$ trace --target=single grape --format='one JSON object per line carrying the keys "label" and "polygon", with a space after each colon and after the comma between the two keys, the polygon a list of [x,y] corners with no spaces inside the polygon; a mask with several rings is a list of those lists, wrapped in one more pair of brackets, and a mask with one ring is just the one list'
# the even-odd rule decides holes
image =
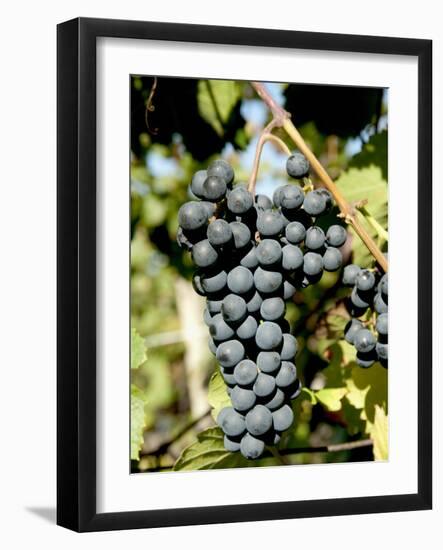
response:
{"label": "single grape", "polygon": [[272,209],[272,202],[270,198],[265,195],[261,194],[257,194],[255,197],[255,201],[256,207],[260,210],[268,210]]}
{"label": "single grape", "polygon": [[254,273],[254,282],[257,290],[262,293],[267,294],[272,293],[278,290],[281,286],[283,282],[283,277],[281,273],[276,271],[272,271],[264,270],[259,266]]}
{"label": "single grape", "polygon": [[281,328],[277,324],[273,322],[266,321],[259,326],[256,333],[256,342],[259,348],[266,351],[275,349],[281,344],[282,340],[282,332]]}
{"label": "single grape", "polygon": [[261,305],[260,312],[262,318],[267,321],[272,321],[277,320],[283,317],[285,313],[286,309],[284,299],[277,297],[272,297],[264,300]]}
{"label": "single grape", "polygon": [[244,358],[245,354],[245,350],[243,344],[237,340],[230,340],[223,342],[217,347],[215,352],[217,360],[223,368],[233,368]]}
{"label": "single grape", "polygon": [[200,199],[204,198],[203,188],[203,184],[207,177],[207,170],[198,170],[193,176],[191,182],[191,190],[194,195]]}
{"label": "single grape", "polygon": [[209,327],[209,331],[211,335],[215,342],[220,342],[224,341],[229,340],[234,336],[234,332],[232,328],[225,322],[221,314],[217,313],[212,319],[211,323]]}
{"label": "single grape", "polygon": [[231,227],[228,222],[222,219],[216,219],[208,225],[207,232],[207,237],[210,243],[215,247],[223,246],[227,244],[231,241],[233,236]]}
{"label": "single grape", "polygon": [[256,246],[256,256],[260,265],[263,267],[268,267],[273,265],[279,262],[282,256],[282,249],[280,245],[277,240],[271,239],[264,239]]}
{"label": "single grape", "polygon": [[358,290],[364,291],[368,291],[372,289],[375,285],[375,277],[373,273],[367,269],[362,269],[356,277],[355,284]]}
{"label": "single grape", "polygon": [[296,179],[300,179],[307,176],[309,172],[310,166],[308,161],[306,157],[301,153],[295,151],[287,160],[286,165],[286,169],[289,176]]}
{"label": "single grape", "polygon": [[378,342],[376,345],[376,352],[379,359],[383,361],[387,361],[388,359],[388,344],[386,344]]}
{"label": "single grape", "polygon": [[266,373],[260,372],[257,377],[253,386],[253,390],[256,396],[262,398],[269,397],[274,391],[276,387],[276,379],[272,376]]}
{"label": "single grape", "polygon": [[217,418],[217,422],[220,427],[227,436],[231,437],[237,437],[245,432],[245,418],[241,415],[231,407],[227,407],[221,410]]}
{"label": "single grape", "polygon": [[237,323],[242,321],[246,318],[247,314],[247,306],[245,301],[242,297],[235,294],[229,294],[223,299],[221,307],[221,311],[223,318],[228,324],[233,323]]}
{"label": "single grape", "polygon": [[215,210],[216,206],[215,203],[207,201],[201,201],[199,204],[205,209],[208,219],[209,219],[215,214]]}
{"label": "single grape", "polygon": [[239,362],[236,366],[234,370],[234,376],[236,383],[240,386],[249,386],[253,384],[257,378],[258,374],[258,369],[256,364],[250,360],[246,359]]}
{"label": "single grape", "polygon": [[294,271],[298,269],[303,265],[304,259],[303,253],[299,247],[295,245],[290,244],[283,246],[282,253],[282,266],[284,270],[290,271]]}
{"label": "single grape", "polygon": [[339,249],[333,247],[329,247],[325,252],[323,256],[323,266],[325,270],[330,272],[337,271],[341,267],[342,261],[342,255]]}
{"label": "single grape", "polygon": [[328,245],[335,247],[341,247],[346,242],[347,236],[347,232],[345,228],[341,225],[335,224],[336,225],[331,225],[328,229],[326,234],[326,238]]}
{"label": "single grape", "polygon": [[327,203],[325,198],[322,193],[318,190],[314,190],[307,193],[305,197],[304,204],[303,209],[304,207],[305,212],[311,216],[318,216],[324,213],[327,207]]}
{"label": "single grape", "polygon": [[235,249],[239,249],[243,248],[250,243],[251,239],[251,233],[248,227],[242,222],[235,221],[230,223],[230,226],[232,231]]}
{"label": "single grape", "polygon": [[254,406],[254,408],[247,413],[245,418],[246,428],[249,433],[254,436],[261,436],[265,434],[272,426],[272,420],[273,420],[271,412],[267,408],[259,404]]}
{"label": "single grape", "polygon": [[344,268],[342,281],[344,285],[350,286],[354,286],[356,282],[356,278],[359,273],[360,273],[361,269],[358,265],[354,264],[349,264]]}
{"label": "single grape", "polygon": [[328,189],[322,187],[322,188],[317,189],[316,191],[324,197],[326,204],[326,211],[330,209],[331,208],[333,203],[333,199],[332,195],[329,190],[326,190]]}
{"label": "single grape", "polygon": [[293,384],[284,390],[285,394],[291,401],[297,398],[300,394],[302,389],[302,385],[299,379],[297,379]]}
{"label": "single grape", "polygon": [[217,159],[210,163],[207,172],[209,176],[215,176],[223,179],[226,185],[230,185],[234,179],[234,172],[232,168],[229,163],[222,159]]}
{"label": "single grape", "polygon": [[348,343],[353,344],[356,333],[360,331],[360,330],[364,328],[364,326],[362,322],[356,319],[351,319],[347,324],[345,327],[344,331],[345,339]]}
{"label": "single grape", "polygon": [[198,267],[202,267],[206,268],[214,265],[218,259],[218,254],[207,239],[204,239],[194,245],[191,252],[192,258],[194,262]]}
{"label": "single grape", "polygon": [[243,456],[247,459],[257,459],[263,454],[265,446],[264,442],[258,439],[247,433],[242,439],[240,445],[240,451]]}
{"label": "single grape", "polygon": [[378,316],[376,323],[376,329],[379,334],[384,336],[388,334],[388,315],[387,313],[383,313]]}
{"label": "single grape", "polygon": [[256,248],[255,246],[251,244],[251,246],[249,250],[246,254],[244,254],[240,261],[240,265],[247,268],[251,270],[253,270],[257,267],[259,262],[258,261],[256,252]]}
{"label": "single grape", "polygon": [[242,340],[249,340],[255,337],[257,331],[258,325],[257,321],[252,315],[248,315],[244,321],[238,327],[236,331],[236,336]]}
{"label": "single grape", "polygon": [[315,251],[320,249],[324,246],[326,237],[322,229],[318,226],[311,226],[306,232],[305,243],[306,247],[310,249]]}
{"label": "single grape", "polygon": [[259,370],[267,374],[274,373],[280,368],[281,363],[281,359],[279,353],[272,351],[261,351],[257,357],[257,366]]}
{"label": "single grape", "polygon": [[279,388],[283,389],[288,387],[296,381],[297,377],[297,370],[294,364],[288,361],[282,361],[280,369],[276,377],[275,382]]}
{"label": "single grape", "polygon": [[235,440],[230,438],[226,435],[224,435],[224,447],[227,451],[232,452],[236,452],[240,450],[240,442],[236,441]]}
{"label": "single grape", "polygon": [[232,404],[236,411],[244,412],[244,413],[252,409],[256,402],[256,396],[254,392],[250,389],[242,388],[236,385],[232,390],[230,397]]}
{"label": "single grape", "polygon": [[293,221],[288,224],[285,229],[285,236],[289,243],[294,244],[298,244],[302,242],[305,238],[306,234],[306,228],[302,223],[297,221]]}
{"label": "single grape", "polygon": [[227,204],[228,208],[231,212],[235,214],[240,215],[245,213],[252,208],[253,204],[253,197],[244,185],[237,185],[230,193],[227,199]]}
{"label": "single grape", "polygon": [[374,335],[367,329],[363,328],[356,332],[354,336],[354,345],[358,352],[367,353],[374,349],[376,344],[376,339]]}
{"label": "single grape", "polygon": [[323,269],[323,259],[321,255],[317,253],[313,252],[307,252],[304,256],[303,266],[303,270],[305,274],[309,276],[313,276],[317,275],[321,273]]}
{"label": "single grape", "polygon": [[202,227],[207,223],[208,219],[206,211],[204,207],[200,203],[195,201],[191,201],[186,203],[181,206],[178,212],[178,220],[179,224],[183,229],[188,230],[194,230],[198,229]]}
{"label": "single grape", "polygon": [[242,266],[237,266],[229,272],[227,276],[227,285],[230,291],[236,294],[244,294],[251,290],[254,284],[254,278],[252,272],[248,269]]}
{"label": "single grape", "polygon": [[294,419],[294,415],[292,410],[289,405],[285,404],[280,408],[272,412],[272,417],[274,429],[280,432],[287,430],[292,424]]}
{"label": "single grape", "polygon": [[268,401],[263,402],[263,405],[271,411],[273,411],[279,408],[284,404],[285,400],[285,394],[281,389],[277,388],[275,392]]}
{"label": "single grape", "polygon": [[260,310],[263,299],[260,295],[259,292],[256,291],[252,297],[247,303],[247,309],[249,313],[256,313]]}
{"label": "single grape", "polygon": [[377,293],[374,298],[374,307],[375,311],[379,314],[387,313],[388,311],[388,306],[380,293]]}
{"label": "single grape", "polygon": [[280,204],[283,209],[288,210],[295,210],[301,207],[303,203],[304,199],[304,194],[301,188],[295,185],[285,185],[282,189],[279,196],[280,200]]}
{"label": "single grape", "polygon": [[297,339],[292,335],[288,333],[284,333],[282,339],[283,337],[283,345],[280,354],[281,359],[285,361],[294,361],[294,359],[298,349]]}
{"label": "single grape", "polygon": [[227,273],[223,270],[219,272],[214,274],[202,274],[201,279],[201,284],[203,288],[206,293],[216,293],[221,291],[226,286],[227,278]]}
{"label": "single grape", "polygon": [[283,229],[283,220],[281,214],[278,212],[270,210],[265,210],[267,211],[260,212],[257,219],[257,229],[262,237],[276,237],[280,234]]}
{"label": "single grape", "polygon": [[211,202],[217,202],[224,198],[226,194],[227,188],[225,181],[221,178],[217,176],[213,176],[209,175],[203,184],[203,188],[202,189],[205,199]]}

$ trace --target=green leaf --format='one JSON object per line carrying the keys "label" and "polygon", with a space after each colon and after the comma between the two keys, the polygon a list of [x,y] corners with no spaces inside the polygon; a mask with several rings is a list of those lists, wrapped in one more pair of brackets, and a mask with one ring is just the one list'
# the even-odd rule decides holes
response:
{"label": "green leaf", "polygon": [[135,328],[131,328],[131,369],[136,369],[147,360],[146,349],[143,338],[138,333]]}
{"label": "green leaf", "polygon": [[370,432],[371,438],[374,442],[373,451],[375,460],[380,461],[388,460],[388,418],[383,408],[377,405],[375,407],[375,413],[374,424],[373,424]]}
{"label": "green leaf", "polygon": [[332,411],[338,411],[342,408],[341,401],[342,399],[347,392],[347,388],[326,388],[315,392],[315,396],[319,402],[320,402],[325,406],[327,410]]}
{"label": "green leaf", "polygon": [[226,124],[227,124],[233,109],[241,98],[242,90],[239,83],[234,81],[212,80],[199,80],[198,87],[197,98],[199,111],[202,117],[212,126],[219,136],[223,136]]}
{"label": "green leaf", "polygon": [[[364,199],[368,201],[366,207],[369,213],[386,229],[388,220],[388,188],[387,183],[383,176],[382,168],[374,164],[359,168],[351,167],[338,178],[336,183],[342,193],[349,203],[356,203]],[[350,229],[354,233],[353,246],[353,261],[363,267],[368,267],[373,263],[373,258],[367,248],[357,235]],[[362,215],[358,214],[359,220],[372,237],[377,240],[377,232],[370,226]]]}
{"label": "green leaf", "polygon": [[143,394],[140,389],[133,385],[131,385],[131,460],[139,460],[139,454],[144,442],[143,435],[146,420],[144,411],[145,401]]}
{"label": "green leaf", "polygon": [[250,465],[239,453],[230,453],[224,448],[223,441],[223,434],[219,427],[214,428],[210,428],[197,435],[197,441],[185,449],[180,456],[174,466],[173,470],[177,471],[182,470],[194,470],[215,469],[239,467],[243,466]]}
{"label": "green leaf", "polygon": [[208,401],[212,409],[211,413],[215,421],[221,409],[231,406],[231,402],[226,390],[226,385],[220,373],[218,368],[213,374],[209,382],[208,395]]}

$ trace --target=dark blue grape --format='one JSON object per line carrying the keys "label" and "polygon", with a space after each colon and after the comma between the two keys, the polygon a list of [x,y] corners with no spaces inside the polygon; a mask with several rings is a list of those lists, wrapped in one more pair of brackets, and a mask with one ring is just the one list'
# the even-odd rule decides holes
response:
{"label": "dark blue grape", "polygon": [[273,293],[278,290],[281,286],[283,282],[283,277],[281,273],[276,271],[263,270],[261,267],[258,267],[254,274],[254,282],[257,290],[262,293],[266,294]]}
{"label": "dark blue grape", "polygon": [[274,373],[280,368],[281,363],[281,359],[279,353],[274,351],[261,351],[257,357],[257,366],[259,370],[267,374]]}
{"label": "dark blue grape", "polygon": [[241,415],[231,407],[227,407],[221,410],[217,418],[217,422],[220,427],[227,436],[232,437],[237,437],[244,433],[246,428],[245,425],[245,418]]}
{"label": "dark blue grape", "polygon": [[232,328],[225,322],[221,314],[217,313],[212,319],[209,329],[211,335],[215,342],[219,342],[229,340],[234,336],[234,332]]}
{"label": "dark blue grape", "polygon": [[295,151],[287,160],[286,165],[286,169],[289,176],[296,179],[300,179],[307,176],[309,172],[310,167],[309,162],[305,156],[301,153]]}
{"label": "dark blue grape", "polygon": [[344,331],[345,339],[348,343],[353,344],[354,342],[354,338],[357,332],[359,332],[364,326],[362,322],[356,319],[351,319],[347,324],[345,327]]}
{"label": "dark blue grape", "polygon": [[306,213],[312,216],[318,216],[324,213],[327,207],[327,203],[325,198],[322,193],[317,190],[313,190],[306,194],[303,207]]}
{"label": "dark blue grape", "polygon": [[207,237],[210,243],[215,247],[223,246],[229,243],[233,238],[231,226],[223,219],[217,219],[208,225],[207,232]]}
{"label": "dark blue grape", "polygon": [[276,379],[272,376],[266,373],[260,372],[257,377],[253,386],[253,390],[256,396],[262,398],[269,397],[274,391],[276,387]]}
{"label": "dark blue grape", "polygon": [[233,235],[234,245],[236,249],[241,249],[250,243],[251,239],[251,233],[248,227],[242,222],[235,221],[230,223],[230,225]]}
{"label": "dark blue grape", "polygon": [[261,436],[267,433],[272,426],[273,417],[271,413],[265,406],[258,404],[251,410],[246,414],[245,421],[247,430],[251,435],[256,436]]}
{"label": "dark blue grape", "polygon": [[342,226],[337,224],[329,227],[326,234],[326,238],[328,245],[332,246],[337,248],[342,246],[346,241],[347,237],[347,233],[346,229]]}
{"label": "dark blue grape", "polygon": [[242,388],[239,386],[235,386],[232,390],[230,397],[232,404],[236,411],[244,413],[248,411],[254,407],[256,400],[256,396],[254,392],[250,389]]}
{"label": "dark blue grape", "polygon": [[255,246],[251,244],[251,246],[249,250],[246,254],[244,254],[240,261],[240,265],[249,269],[254,270],[258,265],[258,261],[256,252],[256,248]]}
{"label": "dark blue grape", "polygon": [[233,323],[237,323],[242,321],[246,318],[247,314],[247,306],[245,301],[242,297],[235,294],[229,294],[223,299],[221,307],[221,311],[223,318],[228,324]]}
{"label": "dark blue grape", "polygon": [[258,439],[247,433],[242,439],[240,445],[240,451],[243,456],[247,459],[257,459],[263,454],[265,446],[264,442]]}
{"label": "dark blue grape", "polygon": [[227,276],[227,285],[230,291],[236,294],[244,294],[250,291],[254,284],[254,278],[252,272],[248,269],[242,266],[237,266],[229,272]]}
{"label": "dark blue grape", "polygon": [[292,385],[296,381],[297,377],[297,370],[294,364],[288,361],[282,361],[280,369],[275,379],[277,386],[282,389],[286,388]]}
{"label": "dark blue grape", "polygon": [[247,212],[252,208],[253,204],[253,197],[244,185],[238,185],[231,191],[227,199],[227,205],[229,210],[233,213],[239,215],[243,214]]}
{"label": "dark blue grape", "polygon": [[272,297],[264,300],[261,305],[260,312],[262,318],[267,321],[272,321],[277,320],[283,317],[285,313],[286,309],[284,299],[277,297]]}
{"label": "dark blue grape", "polygon": [[287,271],[294,271],[298,269],[303,265],[304,261],[304,257],[302,252],[300,248],[296,245],[288,244],[283,247],[282,252],[282,267]]}
{"label": "dark blue grape", "polygon": [[276,391],[268,401],[263,402],[263,405],[271,411],[273,411],[279,408],[284,404],[285,400],[286,397],[284,392],[280,389],[276,387]]}
{"label": "dark blue grape", "polygon": [[323,269],[323,259],[321,255],[317,253],[313,252],[307,252],[304,256],[303,266],[303,270],[306,275],[311,276],[315,276],[321,273]]}
{"label": "dark blue grape", "polygon": [[364,328],[356,332],[354,336],[354,345],[358,352],[367,353],[371,351],[375,348],[376,343],[376,339],[374,335],[368,329],[364,329]]}
{"label": "dark blue grape", "polygon": [[268,267],[273,265],[279,262],[282,256],[282,249],[280,245],[277,240],[271,239],[264,239],[256,246],[256,256],[259,263],[262,267]]}
{"label": "dark blue grape", "polygon": [[203,184],[202,191],[205,199],[211,202],[217,202],[224,198],[226,194],[227,188],[226,182],[221,178],[217,176],[213,176],[209,175]]}
{"label": "dark blue grape", "polygon": [[282,189],[279,196],[282,209],[289,210],[295,210],[301,207],[303,203],[304,199],[304,194],[300,187],[293,185],[285,185]]}
{"label": "dark blue grape", "polygon": [[278,237],[283,229],[283,220],[281,214],[278,212],[270,210],[266,210],[268,211],[259,212],[257,220],[257,229],[262,237]]}
{"label": "dark blue grape", "polygon": [[302,223],[297,221],[293,221],[288,224],[285,229],[285,236],[289,243],[294,244],[298,244],[302,242],[305,238],[306,234],[306,228]]}
{"label": "dark blue grape", "polygon": [[237,340],[230,340],[221,343],[216,349],[216,352],[215,352],[217,360],[223,368],[232,368],[240,362],[244,358],[245,354],[244,346]]}
{"label": "dark blue grape", "polygon": [[227,275],[225,271],[221,271],[214,274],[202,274],[201,279],[201,284],[203,288],[206,293],[216,293],[221,291],[226,285],[227,279]]}
{"label": "dark blue grape", "polygon": [[259,292],[256,291],[252,297],[247,303],[247,309],[249,313],[256,313],[260,310],[263,299],[260,295]]}
{"label": "dark blue grape", "polygon": [[178,220],[179,224],[183,229],[190,230],[195,230],[200,228],[204,226],[208,221],[208,217],[205,208],[198,202],[193,201],[185,203],[181,206],[178,212]]}
{"label": "dark blue grape", "polygon": [[191,252],[193,261],[198,267],[202,267],[206,268],[214,265],[218,259],[218,255],[216,250],[215,250],[207,239],[206,239],[199,242],[194,245]]}
{"label": "dark blue grape", "polygon": [[361,269],[358,265],[353,264],[349,264],[344,268],[342,281],[344,285],[350,286],[354,286],[355,284],[357,275],[360,273]]}
{"label": "dark blue grape", "polygon": [[256,319],[252,315],[248,315],[244,321],[239,325],[236,331],[236,336],[242,340],[249,340],[255,337],[257,330],[258,324]]}
{"label": "dark blue grape", "polygon": [[376,329],[379,334],[384,336],[388,334],[388,317],[387,313],[383,313],[378,316],[376,323]]}
{"label": "dark blue grape", "polygon": [[215,176],[223,179],[226,185],[230,185],[234,179],[234,171],[228,162],[222,159],[217,159],[210,163],[207,172],[209,176]]}
{"label": "dark blue grape", "polygon": [[253,384],[257,378],[258,374],[258,370],[257,365],[252,361],[247,359],[239,362],[236,366],[234,370],[234,376],[236,383],[240,386],[249,386]]}
{"label": "dark blue grape", "polygon": [[323,256],[323,266],[326,271],[332,272],[337,271],[341,267],[342,261],[342,254],[338,248],[329,247],[325,252]]}
{"label": "dark blue grape", "polygon": [[292,410],[290,406],[286,404],[280,408],[272,412],[272,416],[273,424],[274,429],[280,432],[287,430],[292,424],[294,419],[294,415]]}
{"label": "dark blue grape", "polygon": [[368,291],[374,288],[375,284],[375,278],[374,273],[366,269],[362,269],[357,275],[355,280],[355,284],[358,290],[363,291]]}
{"label": "dark blue grape", "polygon": [[284,300],[290,300],[294,295],[296,291],[296,287],[291,283],[285,279],[283,287],[284,296]]}
{"label": "dark blue grape", "polygon": [[240,442],[236,441],[235,440],[230,438],[226,435],[224,435],[224,448],[229,452],[236,452],[240,450]]}
{"label": "dark blue grape", "polygon": [[375,311],[379,314],[387,313],[388,311],[388,306],[380,293],[377,293],[374,298],[374,307]]}
{"label": "dark blue grape", "polygon": [[257,194],[255,197],[255,202],[257,209],[262,210],[268,210],[272,209],[272,201],[265,195],[261,194]]}
{"label": "dark blue grape", "polygon": [[292,335],[288,333],[284,333],[282,337],[283,341],[283,345],[280,354],[281,359],[285,361],[294,361],[294,359],[298,349],[297,339]]}
{"label": "dark blue grape", "polygon": [[191,183],[191,190],[194,195],[200,199],[204,198],[203,188],[203,184],[207,177],[207,173],[206,170],[199,170],[193,175]]}
{"label": "dark blue grape", "polygon": [[283,338],[282,333],[280,326],[273,322],[266,321],[258,327],[256,335],[256,342],[258,347],[262,350],[266,351],[273,350],[279,347],[281,343]]}
{"label": "dark blue grape", "polygon": [[305,243],[306,247],[313,251],[321,249],[324,246],[326,237],[322,229],[318,226],[312,226],[307,230],[305,239]]}

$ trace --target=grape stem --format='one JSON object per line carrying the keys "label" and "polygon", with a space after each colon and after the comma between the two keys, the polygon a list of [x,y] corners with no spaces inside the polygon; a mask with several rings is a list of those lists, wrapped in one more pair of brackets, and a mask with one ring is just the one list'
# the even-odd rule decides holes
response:
{"label": "grape stem", "polygon": [[356,207],[359,212],[364,216],[367,221],[373,228],[377,233],[378,236],[386,242],[388,239],[388,233],[370,213],[365,205],[357,205]]}
{"label": "grape stem", "polygon": [[375,259],[384,271],[388,272],[388,261],[363,225],[358,221],[356,208],[347,202],[323,166],[310,149],[297,129],[292,122],[290,113],[277,104],[263,84],[259,82],[251,82],[251,85],[258,95],[266,104],[271,112],[272,116],[271,122],[265,127],[258,141],[253,170],[250,177],[248,189],[252,192],[255,190],[255,182],[257,175],[261,151],[266,140],[263,139],[265,133],[269,133],[275,128],[279,127],[283,128],[300,151],[308,160],[311,166],[323,184],[332,194],[341,213],[341,217],[350,225],[364,243]]}

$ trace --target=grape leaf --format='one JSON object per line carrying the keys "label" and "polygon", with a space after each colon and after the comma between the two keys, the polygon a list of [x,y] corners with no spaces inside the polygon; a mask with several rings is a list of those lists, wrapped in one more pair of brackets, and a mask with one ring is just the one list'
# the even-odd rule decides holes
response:
{"label": "grape leaf", "polygon": [[208,395],[208,401],[212,409],[211,413],[215,421],[221,409],[231,406],[231,402],[226,390],[226,386],[224,381],[218,369],[213,373],[209,382]]}
{"label": "grape leaf", "polygon": [[240,99],[242,94],[242,90],[239,83],[234,81],[214,80],[200,80],[198,84],[197,100],[200,115],[212,126],[219,136],[223,136],[225,128],[234,107]]}
{"label": "grape leaf", "polygon": [[135,328],[131,328],[131,369],[136,369],[142,364],[146,361],[146,349],[143,338],[140,335]]}
{"label": "grape leaf", "polygon": [[315,391],[315,398],[325,406],[327,410],[332,411],[339,411],[341,408],[341,401],[344,396],[347,392],[347,388],[326,388],[321,390]]}
{"label": "grape leaf", "polygon": [[388,418],[383,408],[376,404],[375,409],[375,415],[374,422],[370,430],[370,436],[374,443],[373,450],[375,460],[379,461],[388,460]]}
{"label": "grape leaf", "polygon": [[223,441],[223,432],[217,427],[206,429],[206,430],[197,435],[197,441],[184,450],[174,465],[173,470],[177,471],[182,470],[194,470],[215,469],[239,467],[248,465],[252,465],[238,453],[230,453],[224,448]]}
{"label": "grape leaf", "polygon": [[142,391],[134,385],[131,385],[131,460],[138,460],[139,456],[140,450],[144,443],[143,434],[145,426],[145,413],[144,409],[145,405],[145,400]]}

